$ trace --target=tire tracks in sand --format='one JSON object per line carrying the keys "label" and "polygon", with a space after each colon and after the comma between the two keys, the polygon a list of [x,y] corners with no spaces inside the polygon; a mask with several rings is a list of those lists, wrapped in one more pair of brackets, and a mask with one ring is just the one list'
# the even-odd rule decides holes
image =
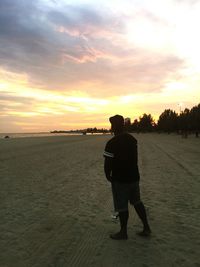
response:
{"label": "tire tracks in sand", "polygon": [[180,159],[179,159],[175,156],[171,154],[165,150],[160,146],[158,144],[154,143],[154,146],[158,148],[163,153],[175,163],[183,170],[189,175],[191,176],[195,176],[195,173],[194,173],[187,167],[180,162]]}

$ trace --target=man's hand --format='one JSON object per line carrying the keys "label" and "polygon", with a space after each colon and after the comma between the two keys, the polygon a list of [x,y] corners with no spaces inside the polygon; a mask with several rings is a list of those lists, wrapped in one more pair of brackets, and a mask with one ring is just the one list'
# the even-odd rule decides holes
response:
{"label": "man's hand", "polygon": [[108,181],[112,183],[112,177],[110,176],[108,176],[106,177]]}
{"label": "man's hand", "polygon": [[106,157],[105,158],[104,165],[104,169],[105,175],[108,181],[111,182],[112,182],[112,176],[111,178],[112,170],[112,158]]}

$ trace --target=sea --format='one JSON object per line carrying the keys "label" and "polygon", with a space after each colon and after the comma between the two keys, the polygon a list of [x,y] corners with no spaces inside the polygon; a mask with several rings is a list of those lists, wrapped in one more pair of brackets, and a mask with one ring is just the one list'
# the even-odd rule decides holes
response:
{"label": "sea", "polygon": [[82,135],[82,133],[54,133],[44,132],[41,132],[37,133],[0,133],[0,139],[2,138],[6,138],[4,137],[9,136],[9,138],[21,138],[36,137],[40,137],[57,136],[63,136],[78,135]]}
{"label": "sea", "polygon": [[[21,138],[36,137],[40,137],[57,136],[77,136],[84,135],[81,133],[57,133],[43,132],[39,132],[37,133],[0,133],[0,139],[3,139],[8,136],[10,138]],[[92,133],[87,133],[87,135],[101,135],[104,133],[98,133],[90,134]]]}

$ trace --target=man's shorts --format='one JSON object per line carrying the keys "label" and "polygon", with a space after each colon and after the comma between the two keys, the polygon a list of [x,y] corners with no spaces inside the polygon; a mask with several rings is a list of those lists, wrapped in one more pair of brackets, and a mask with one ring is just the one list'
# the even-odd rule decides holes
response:
{"label": "man's shorts", "polygon": [[140,202],[140,193],[139,180],[138,182],[130,183],[126,183],[112,182],[112,188],[114,207],[116,212],[127,211],[128,209],[128,203],[132,204],[130,205],[135,205]]}

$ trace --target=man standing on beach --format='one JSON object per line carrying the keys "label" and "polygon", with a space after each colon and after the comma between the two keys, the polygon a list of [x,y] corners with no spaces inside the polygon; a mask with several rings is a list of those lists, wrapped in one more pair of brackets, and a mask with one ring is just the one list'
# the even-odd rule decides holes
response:
{"label": "man standing on beach", "polygon": [[129,202],[133,205],[137,213],[143,224],[143,231],[138,233],[139,235],[144,236],[149,236],[151,232],[148,222],[145,208],[140,198],[140,190],[139,183],[140,177],[138,167],[137,140],[133,136],[129,134],[124,132],[124,120],[123,116],[119,115],[114,116],[109,118],[111,125],[111,129],[114,133],[114,137],[107,142],[104,153],[105,160],[104,165],[104,169],[107,180],[112,183],[112,189],[114,205],[115,211],[119,213],[119,218],[121,227],[119,232],[110,235],[111,238],[117,240],[124,240],[128,238],[127,231],[127,225],[129,216],[128,205]]}

